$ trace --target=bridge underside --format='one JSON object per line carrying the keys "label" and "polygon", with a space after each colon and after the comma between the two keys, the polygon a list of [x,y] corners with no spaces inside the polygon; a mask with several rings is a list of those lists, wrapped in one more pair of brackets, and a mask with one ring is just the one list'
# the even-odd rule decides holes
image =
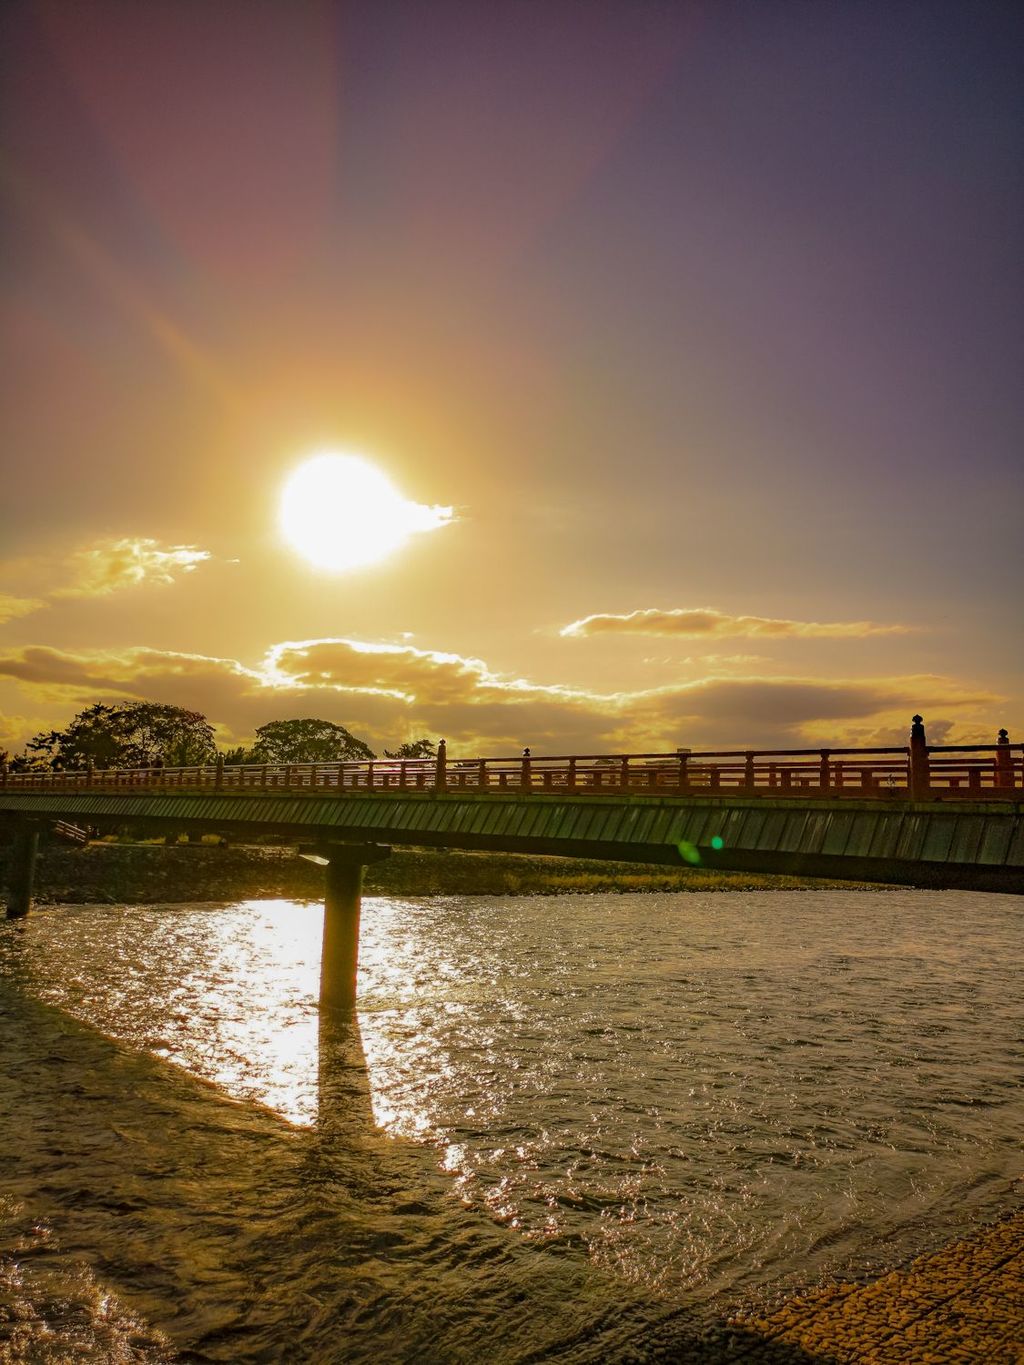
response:
{"label": "bridge underside", "polygon": [[0,821],[64,820],[106,828],[129,824],[155,831],[219,832],[234,838],[262,835],[314,845],[353,842],[565,856],[673,865],[698,864],[706,868],[895,883],[911,886],[1024,892],[1024,806],[1017,802],[832,802],[808,798],[606,797],[502,793],[423,793],[346,795],[196,792],[24,792],[0,793]]}

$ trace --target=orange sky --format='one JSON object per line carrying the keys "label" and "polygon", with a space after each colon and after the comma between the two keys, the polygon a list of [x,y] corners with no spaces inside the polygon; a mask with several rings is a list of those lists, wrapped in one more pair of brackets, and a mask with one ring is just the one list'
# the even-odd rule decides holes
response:
{"label": "orange sky", "polygon": [[[1024,733],[1018,590],[1021,566],[1021,133],[1012,24],[995,6],[939,5],[926,23],[900,8],[817,5],[506,4],[67,4],[14,0],[3,12],[3,503],[0,509],[0,745],[12,748],[97,699],[142,697],[202,709],[233,742],[272,718],[312,714],[342,722],[376,747],[429,733],[465,753],[903,741],[913,711],[924,712],[932,741],[993,742],[999,725]],[[456,518],[371,567],[325,574],[284,543],[276,521],[283,482],[306,455],[325,448],[362,452],[413,502],[454,507]]]}

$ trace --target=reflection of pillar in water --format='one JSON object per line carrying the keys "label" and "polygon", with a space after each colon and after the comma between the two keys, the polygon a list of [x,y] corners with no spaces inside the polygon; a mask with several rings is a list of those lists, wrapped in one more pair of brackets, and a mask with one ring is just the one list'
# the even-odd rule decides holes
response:
{"label": "reflection of pillar in water", "polygon": [[359,935],[363,870],[365,866],[382,860],[390,855],[390,848],[373,845],[337,845],[330,848],[326,870],[326,887],[320,985],[320,1004],[323,1009],[350,1010],[355,1006],[358,965]]}
{"label": "reflection of pillar in water", "polygon": [[317,1128],[324,1134],[360,1133],[375,1126],[365,1054],[357,1014],[353,1011],[346,1015],[330,1010],[321,1010],[319,1018],[317,1092]]}

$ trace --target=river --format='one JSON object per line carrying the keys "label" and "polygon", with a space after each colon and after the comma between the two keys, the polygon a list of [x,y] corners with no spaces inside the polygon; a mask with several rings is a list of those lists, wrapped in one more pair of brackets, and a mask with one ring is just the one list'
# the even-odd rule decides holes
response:
{"label": "river", "polygon": [[460,1361],[670,1359],[726,1311],[832,1275],[858,1275],[907,1258],[1021,1202],[1024,1011],[1017,972],[1024,922],[1020,898],[962,893],[825,891],[427,899],[368,898],[364,904],[359,1016],[354,1026],[321,1021],[314,1007],[322,911],[316,904],[262,900],[229,905],[60,906],[0,926],[0,1359],[115,1361]]}

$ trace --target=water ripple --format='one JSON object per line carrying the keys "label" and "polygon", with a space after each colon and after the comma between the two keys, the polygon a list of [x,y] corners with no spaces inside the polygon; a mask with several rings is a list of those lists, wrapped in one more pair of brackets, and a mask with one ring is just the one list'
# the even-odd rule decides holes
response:
{"label": "water ripple", "polygon": [[[472,1359],[495,1326],[511,1360],[524,1352],[542,1305],[552,1339],[627,1329],[682,1305],[698,1310],[911,1253],[1004,1206],[1019,1177],[1024,1013],[1013,972],[1021,941],[1020,901],[1010,897],[906,892],[828,892],[366,901],[358,1029],[333,1040],[314,1009],[321,915],[318,906],[271,900],[224,907],[62,907],[0,929],[0,1014],[11,1097],[0,1105],[0,1145],[20,1153],[12,1197],[0,1210],[0,1241],[21,1287],[0,1278],[0,1314],[30,1300],[23,1278],[50,1263],[61,1282],[39,1283],[37,1298],[74,1304],[109,1358],[160,1360],[172,1344],[230,1360],[289,1341],[293,1358],[319,1359],[343,1321],[353,1358],[399,1358],[416,1341],[423,1359]],[[25,1333],[53,1331],[52,1313],[26,1317]],[[81,1355],[83,1326],[59,1327]],[[593,1358],[615,1358],[606,1334]]]}

